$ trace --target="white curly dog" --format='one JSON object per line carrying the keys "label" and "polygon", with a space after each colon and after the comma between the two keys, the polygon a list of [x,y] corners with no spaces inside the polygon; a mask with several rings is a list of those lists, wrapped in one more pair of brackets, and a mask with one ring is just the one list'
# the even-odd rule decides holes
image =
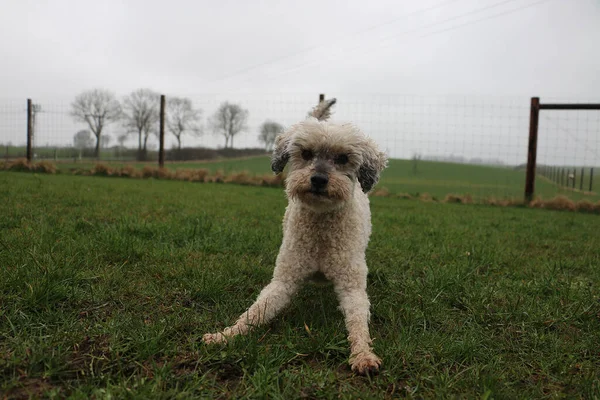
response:
{"label": "white curly dog", "polygon": [[235,323],[221,332],[204,334],[204,343],[219,343],[238,335],[246,334],[254,327],[267,323],[288,304],[303,282],[317,275],[323,276],[332,282],[345,318],[351,350],[349,362],[353,371],[362,374],[378,371],[381,361],[373,352],[368,328],[370,303],[366,292],[367,272],[365,253],[371,232],[371,222],[368,193],[378,181],[380,173],[387,165],[387,156],[356,127],[350,124],[335,124],[327,122],[330,107],[336,102],[332,99],[321,103],[312,113],[310,118],[293,126],[277,137],[271,166],[275,173],[281,173],[289,161],[290,167],[286,182],[286,192],[289,202],[283,221],[283,241],[277,258],[272,280],[261,292],[256,301]]}

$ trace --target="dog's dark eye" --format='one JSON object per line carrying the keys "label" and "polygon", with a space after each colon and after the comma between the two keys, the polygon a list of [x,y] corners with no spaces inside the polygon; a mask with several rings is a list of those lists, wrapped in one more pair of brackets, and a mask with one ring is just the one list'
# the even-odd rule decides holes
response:
{"label": "dog's dark eye", "polygon": [[334,161],[337,164],[342,165],[346,164],[349,160],[347,155],[345,154],[341,154],[337,156]]}
{"label": "dog's dark eye", "polygon": [[309,150],[302,150],[301,155],[304,160],[308,161],[312,159],[313,157],[313,153]]}

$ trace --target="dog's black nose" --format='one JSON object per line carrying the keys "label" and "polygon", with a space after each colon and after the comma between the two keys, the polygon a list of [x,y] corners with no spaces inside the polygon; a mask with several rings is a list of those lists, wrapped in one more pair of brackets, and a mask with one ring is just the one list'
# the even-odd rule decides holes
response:
{"label": "dog's black nose", "polygon": [[327,184],[328,183],[328,179],[327,175],[319,173],[312,175],[311,178],[311,183],[313,187],[313,188],[320,189],[324,188]]}

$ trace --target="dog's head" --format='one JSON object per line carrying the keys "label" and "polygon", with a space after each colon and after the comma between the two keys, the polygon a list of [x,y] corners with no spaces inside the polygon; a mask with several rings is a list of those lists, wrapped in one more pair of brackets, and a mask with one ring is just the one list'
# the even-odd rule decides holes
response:
{"label": "dog's head", "polygon": [[356,127],[350,124],[336,124],[320,121],[313,118],[294,125],[276,138],[275,147],[271,164],[272,170],[276,173],[282,172],[287,163],[290,162],[290,169],[286,181],[286,192],[288,197],[296,199],[316,210],[326,210],[338,207],[352,198],[356,183],[360,183],[360,189],[367,194],[378,182],[381,171],[387,166],[387,156],[380,151],[374,141],[368,138]]}

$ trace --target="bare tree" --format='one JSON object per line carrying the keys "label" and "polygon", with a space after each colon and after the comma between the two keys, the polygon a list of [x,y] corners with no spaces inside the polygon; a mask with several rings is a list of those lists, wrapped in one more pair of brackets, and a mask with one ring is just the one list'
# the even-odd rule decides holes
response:
{"label": "bare tree", "polygon": [[181,150],[181,138],[183,134],[188,133],[198,136],[202,134],[202,129],[200,125],[200,121],[202,110],[193,108],[192,101],[187,98],[180,98],[174,97],[167,100],[167,111],[166,122],[167,128],[176,138],[178,142],[178,149]]}
{"label": "bare tree", "polygon": [[79,150],[79,159],[81,159],[83,150],[94,147],[94,141],[91,134],[89,130],[79,130],[74,136],[74,147]]}
{"label": "bare tree", "polygon": [[101,138],[101,147],[103,148],[107,148],[109,145],[112,139],[112,137],[108,135],[103,135]]}
{"label": "bare tree", "polygon": [[234,136],[247,129],[248,110],[242,108],[240,105],[223,102],[210,120],[209,123],[214,134],[221,135],[225,138],[225,148],[233,148],[233,140]]}
{"label": "bare tree", "polygon": [[124,144],[127,140],[128,135],[126,134],[122,134],[117,137],[117,141],[119,142],[119,146],[122,148],[126,147],[124,145]]}
{"label": "bare tree", "polygon": [[122,116],[121,105],[113,93],[109,91],[101,89],[94,89],[82,93],[77,96],[72,104],[71,116],[77,121],[87,123],[91,131],[96,137],[96,143],[94,155],[98,159],[100,152],[100,140],[103,128],[110,123],[118,120]]}
{"label": "bare tree", "polygon": [[267,120],[261,124],[260,128],[260,132],[258,138],[259,142],[263,143],[267,152],[271,151],[273,147],[275,140],[276,136],[283,131],[284,127],[279,123]]}
{"label": "bare tree", "polygon": [[123,102],[124,114],[124,125],[129,133],[137,133],[138,137],[138,158],[145,158],[147,147],[147,142],[150,134],[156,132],[157,126],[159,119],[159,103],[160,95],[149,89],[138,89],[126,97]]}

